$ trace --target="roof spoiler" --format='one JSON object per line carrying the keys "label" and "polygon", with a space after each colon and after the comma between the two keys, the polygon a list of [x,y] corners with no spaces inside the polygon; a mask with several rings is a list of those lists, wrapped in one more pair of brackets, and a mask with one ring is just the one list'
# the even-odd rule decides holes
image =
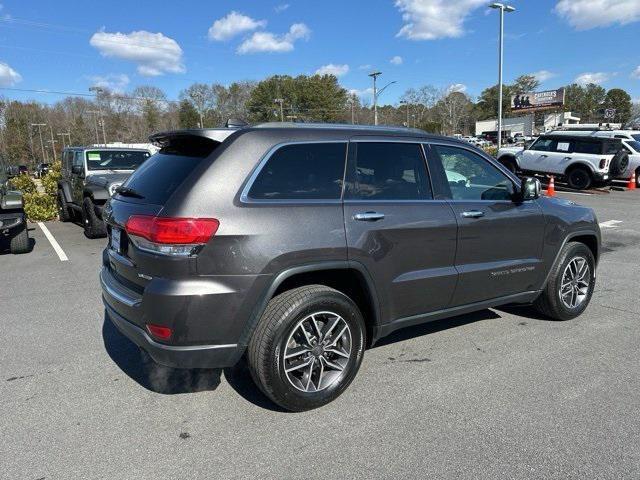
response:
{"label": "roof spoiler", "polygon": [[231,127],[227,128],[195,129],[187,129],[162,132],[154,134],[149,137],[149,141],[154,145],[160,148],[164,148],[176,143],[183,143],[190,140],[195,141],[209,140],[218,143],[222,143],[226,138],[239,129],[236,127]]}

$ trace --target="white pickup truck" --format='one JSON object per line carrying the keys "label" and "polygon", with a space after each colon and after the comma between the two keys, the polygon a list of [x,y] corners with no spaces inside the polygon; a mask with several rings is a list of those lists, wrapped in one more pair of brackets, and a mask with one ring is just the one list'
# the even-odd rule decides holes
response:
{"label": "white pickup truck", "polygon": [[628,179],[634,171],[640,175],[640,155],[635,147],[640,148],[640,144],[636,145],[633,140],[597,135],[589,135],[590,132],[554,131],[541,136],[528,147],[506,147],[499,150],[496,158],[512,172],[536,173],[554,175],[566,181],[571,188],[580,190],[589,188],[595,183],[607,182],[613,179]]}

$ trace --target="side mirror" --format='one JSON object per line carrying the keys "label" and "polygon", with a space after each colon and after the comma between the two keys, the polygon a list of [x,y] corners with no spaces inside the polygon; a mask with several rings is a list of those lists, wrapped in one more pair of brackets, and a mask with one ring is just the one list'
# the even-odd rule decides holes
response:
{"label": "side mirror", "polygon": [[77,175],[81,175],[83,172],[82,166],[78,165],[73,165],[72,168],[72,173]]}
{"label": "side mirror", "polygon": [[530,177],[526,177],[521,180],[520,194],[519,196],[521,201],[532,200],[539,198],[541,193],[541,185],[540,181],[536,178]]}

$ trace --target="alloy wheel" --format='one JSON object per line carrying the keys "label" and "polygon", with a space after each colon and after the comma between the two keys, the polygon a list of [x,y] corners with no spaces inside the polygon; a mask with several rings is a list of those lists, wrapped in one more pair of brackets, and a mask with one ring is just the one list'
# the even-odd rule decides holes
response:
{"label": "alloy wheel", "polygon": [[326,311],[322,311],[307,316],[296,324],[288,338],[283,354],[283,365],[286,376],[290,384],[298,390],[305,392],[316,392],[328,388],[339,380],[349,361],[352,350],[352,342],[351,331],[346,321],[338,314]]}
{"label": "alloy wheel", "polygon": [[562,278],[559,295],[562,302],[566,308],[574,309],[580,306],[588,297],[591,279],[590,268],[586,259],[582,257],[575,257],[569,262],[564,271]]}

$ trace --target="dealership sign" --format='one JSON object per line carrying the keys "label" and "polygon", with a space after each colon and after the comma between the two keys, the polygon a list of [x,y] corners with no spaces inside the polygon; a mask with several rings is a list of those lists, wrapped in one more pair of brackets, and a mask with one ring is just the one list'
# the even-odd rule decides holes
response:
{"label": "dealership sign", "polygon": [[511,109],[515,111],[528,111],[542,109],[546,109],[558,107],[564,105],[564,88],[559,89],[539,92],[521,93],[511,96]]}

